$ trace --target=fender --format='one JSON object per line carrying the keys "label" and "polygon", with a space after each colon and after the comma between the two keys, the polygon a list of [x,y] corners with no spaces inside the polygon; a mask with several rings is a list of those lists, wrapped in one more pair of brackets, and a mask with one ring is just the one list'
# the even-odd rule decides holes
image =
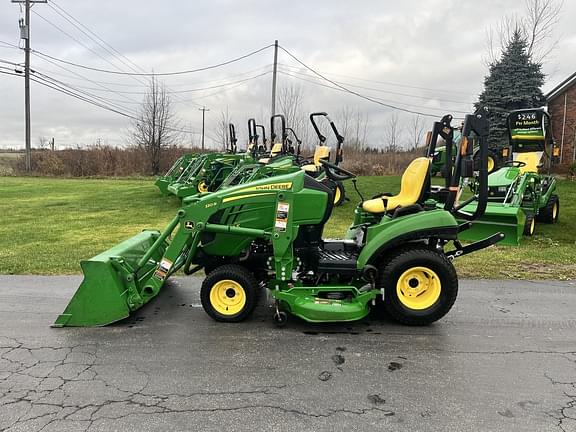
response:
{"label": "fender", "polygon": [[361,269],[388,248],[410,240],[430,238],[436,238],[452,240],[457,238],[458,228],[458,224],[455,218],[448,211],[437,209],[439,210],[422,211],[418,213],[399,217],[394,219],[385,215],[380,224],[367,228],[367,240],[357,260],[357,268]]}

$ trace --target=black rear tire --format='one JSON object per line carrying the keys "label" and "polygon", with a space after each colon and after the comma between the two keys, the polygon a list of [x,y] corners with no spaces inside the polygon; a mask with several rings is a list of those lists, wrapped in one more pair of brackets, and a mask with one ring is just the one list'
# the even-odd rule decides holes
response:
{"label": "black rear tire", "polygon": [[540,222],[552,224],[557,223],[559,217],[560,211],[560,203],[558,195],[552,194],[549,198],[546,206],[541,209],[538,216],[537,215],[537,220]]}
{"label": "black rear tire", "polygon": [[224,322],[240,322],[247,318],[253,311],[257,303],[260,289],[257,281],[250,271],[240,265],[232,264],[226,264],[211,271],[202,283],[200,295],[202,305],[206,313],[212,318],[217,321]]}
{"label": "black rear tire", "polygon": [[[390,258],[379,273],[378,288],[384,288],[383,310],[395,320],[405,325],[418,326],[428,325],[442,318],[452,307],[457,297],[458,289],[458,280],[455,268],[443,253],[418,246],[402,249]],[[418,289],[423,290],[420,294],[416,293]]]}

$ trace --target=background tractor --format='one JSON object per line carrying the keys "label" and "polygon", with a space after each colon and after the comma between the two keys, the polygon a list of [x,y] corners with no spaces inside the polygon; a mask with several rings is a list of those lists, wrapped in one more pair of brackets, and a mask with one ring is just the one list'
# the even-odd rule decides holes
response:
{"label": "background tractor", "polygon": [[[476,221],[472,229],[463,233],[462,238],[468,240],[476,240],[497,231],[505,232],[506,238],[503,244],[518,245],[523,235],[532,236],[535,232],[537,222],[554,224],[558,221],[560,209],[560,201],[556,191],[556,178],[550,174],[550,169],[558,153],[550,128],[550,117],[544,109],[525,109],[510,112],[507,120],[509,136],[511,158],[503,163],[502,167],[490,174],[488,178],[488,205],[483,216]],[[471,188],[474,193],[479,185],[472,182]],[[472,204],[464,210],[473,211],[474,205]]]}

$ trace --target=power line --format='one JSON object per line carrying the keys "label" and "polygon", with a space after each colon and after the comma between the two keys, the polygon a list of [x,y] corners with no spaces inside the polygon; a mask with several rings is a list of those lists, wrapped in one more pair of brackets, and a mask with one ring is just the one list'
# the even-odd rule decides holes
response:
{"label": "power line", "polygon": [[420,115],[428,117],[436,118],[439,116],[436,115],[419,111],[407,109],[377,100],[375,98],[369,97],[355,91],[351,90],[346,87],[341,85],[326,77],[304,63],[296,57],[284,47],[280,46],[281,49],[293,59],[304,67],[312,72],[316,75],[335,86],[344,91],[351,94],[382,106],[407,113]]}
{"label": "power line", "polygon": [[[323,74],[327,75],[343,77],[365,82],[381,84],[399,87],[415,89],[438,93],[451,93],[464,95],[469,96],[477,96],[470,93],[456,91],[452,90],[433,88],[424,87],[392,82],[378,80],[374,80],[363,78],[347,75],[330,72],[321,71]],[[295,66],[281,64],[286,67],[299,69]]]}
{"label": "power line", "polygon": [[[464,102],[455,100],[426,96],[417,95],[405,93],[391,91],[373,87],[361,86],[354,84],[346,82],[338,81],[333,81],[342,85],[346,85],[351,87],[383,93],[402,96],[407,97],[419,99],[430,100],[435,100],[441,102],[445,102],[461,104],[466,105],[472,105],[474,102]],[[310,75],[310,74],[297,71],[289,70],[288,73],[300,75],[313,78],[319,81],[319,78]],[[290,66],[281,64],[280,67],[290,67]]]}
{"label": "power line", "polygon": [[37,50],[33,50],[34,53],[68,65],[99,72],[118,75],[139,76],[170,76],[188,74],[209,70],[221,67],[237,62],[261,52],[273,46],[272,44],[224,62],[213,65],[192,69],[180,71],[159,73],[132,73],[115,71],[91,67],[68,61],[46,54]]}
{"label": "power line", "polygon": [[[113,90],[108,87],[90,79],[74,71],[69,70],[63,66],[49,59],[44,59],[42,60],[46,61],[63,70],[71,73],[79,77],[80,78],[92,83],[106,90],[108,90],[114,92]],[[131,103],[136,101],[133,99],[123,95],[116,93],[120,96],[127,100]]]}
{"label": "power line", "polygon": [[[85,44],[74,36],[62,29],[62,28],[34,10],[31,11],[40,18],[71,39],[93,54],[102,59],[107,63],[116,68],[119,69],[118,66],[113,63],[105,57]],[[31,51],[36,52],[35,49]]]}
{"label": "power line", "polygon": [[[64,94],[88,103],[130,119],[138,121],[139,119],[134,115],[120,110],[100,102],[92,100],[88,97],[84,96],[81,94],[77,94],[73,91],[65,88],[65,87],[57,85],[41,79],[36,79],[36,77],[30,77],[31,80],[39,84]],[[187,129],[171,127],[166,127],[166,129],[171,131],[191,134],[200,135],[200,133],[196,131]],[[17,77],[21,77],[21,75],[13,72],[5,72],[0,70],[1,74],[9,75]]]}
{"label": "power line", "polygon": [[[305,82],[346,93],[348,93],[347,91],[340,88],[317,82],[319,81],[314,81],[295,75],[282,71],[279,71],[281,74],[292,77]],[[391,101],[376,97],[371,97],[373,100],[388,104],[398,104],[402,105],[415,107],[422,108],[422,105],[412,104],[404,102],[396,101]],[[431,110],[436,110],[445,112],[447,111],[465,114],[469,112],[459,110],[440,108],[428,107],[424,108]]]}
{"label": "power line", "polygon": [[[267,71],[254,76],[253,76],[240,80],[227,82],[220,84],[211,86],[195,88],[183,90],[173,90],[165,92],[168,94],[179,94],[199,92],[210,90],[218,88],[226,87],[240,83],[246,82],[260,77],[270,73],[270,71]],[[120,94],[145,95],[149,93],[145,91],[133,91],[111,90],[101,90],[97,88],[91,87],[75,86],[78,88],[83,88],[89,90],[108,92]]]}
{"label": "power line", "polygon": [[[131,115],[118,110],[113,108],[88,99],[88,98],[75,94],[74,93],[42,81],[32,77],[29,79],[39,84],[70,96],[83,101],[99,107],[104,109],[129,118],[133,118]],[[6,72],[0,70],[0,73],[17,77],[23,77],[19,74]]]}
{"label": "power line", "polygon": [[8,46],[13,48],[20,49],[20,47],[18,45],[14,44],[4,41],[0,40],[0,43]]}
{"label": "power line", "polygon": [[[215,92],[205,95],[200,96],[195,98],[196,101],[204,99],[223,93],[225,93],[233,89],[241,86],[245,84],[244,82],[241,82],[237,84]],[[263,76],[268,75],[272,73],[272,71],[268,71],[263,73],[252,78],[252,80],[256,79]],[[180,101],[176,101],[179,102],[186,102],[186,100],[182,100]]]}
{"label": "power line", "polygon": [[[121,68],[104,57],[58,26],[46,18],[35,12],[40,17],[61,32],[82,46],[102,59],[122,73],[126,73]],[[115,58],[119,58],[118,56],[108,49],[97,40],[87,33],[81,28],[57,10],[52,8],[55,12],[80,31],[92,41],[109,53]],[[144,85],[149,85],[145,82],[138,77],[130,75],[131,78]],[[73,17],[60,7],[61,10],[73,18]],[[128,64],[120,58],[120,61],[125,65]],[[84,25],[74,18],[74,20],[84,27]],[[111,46],[98,37],[98,39],[103,41],[106,45]],[[134,71],[134,68],[129,65],[128,66]],[[136,102],[132,99],[131,104]],[[193,104],[197,105],[195,102],[191,101]],[[94,32],[90,31],[91,33],[95,34]],[[125,96],[121,96],[123,97],[129,99]]]}
{"label": "power line", "polygon": [[[117,59],[125,65],[133,70],[135,68],[122,59],[122,57],[126,58],[97,35],[92,31],[57,4],[53,2],[47,4],[51,9],[59,15],[83,34],[102,48],[108,53]],[[111,50],[107,48],[110,46]],[[87,31],[83,30],[84,27]]]}
{"label": "power line", "polygon": [[[236,78],[242,77],[263,71],[271,67],[273,64],[268,64],[263,66],[243,72],[224,76],[221,78],[202,81],[193,81],[194,85],[206,85],[214,83],[218,83]],[[91,81],[101,84],[121,87],[134,88],[139,88],[148,87],[148,83],[142,84],[129,83],[109,81],[93,80]],[[50,74],[71,79],[79,79],[69,74],[45,69],[43,71]],[[170,83],[168,87],[173,88],[193,85],[187,81],[181,83]],[[124,90],[118,90],[121,94]],[[171,91],[168,93],[175,92],[177,91]],[[39,59],[44,60],[40,56]]]}

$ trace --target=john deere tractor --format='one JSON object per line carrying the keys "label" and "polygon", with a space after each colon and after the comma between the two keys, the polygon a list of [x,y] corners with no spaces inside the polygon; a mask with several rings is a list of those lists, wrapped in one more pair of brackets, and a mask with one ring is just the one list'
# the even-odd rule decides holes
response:
{"label": "john deere tractor", "polygon": [[158,176],[156,179],[155,184],[163,195],[168,195],[168,187],[171,183],[176,181],[193,160],[199,156],[199,154],[185,154],[178,158],[164,176]]}
{"label": "john deere tractor", "polygon": [[[413,161],[404,173],[400,192],[394,195],[384,194],[358,203],[354,218],[342,241],[326,239],[321,236],[334,206],[333,190],[301,170],[189,198],[164,231],[146,231],[81,264],[85,278],[64,312],[56,319],[55,326],[100,326],[125,318],[158,295],[169,277],[181,269],[188,275],[204,268],[206,274],[200,290],[201,302],[206,313],[217,322],[239,322],[249,317],[258,302],[262,289],[267,290],[276,324],[284,325],[289,313],[312,323],[362,320],[372,309],[407,325],[427,325],[443,317],[455,302],[458,291],[458,279],[452,260],[467,253],[486,247],[502,239],[501,233],[463,247],[458,240],[460,233],[470,227],[470,222],[459,224],[456,219],[461,215],[454,203],[461,175],[478,175],[479,188],[475,213],[462,216],[471,219],[481,216],[487,200],[486,140],[487,120],[480,114],[466,116],[463,134],[465,138],[474,132],[480,137],[481,155],[480,165],[473,170],[463,169],[473,159],[471,149],[461,149],[456,160],[456,173],[449,188],[446,204],[442,206],[429,198],[430,162],[429,158],[419,158]],[[322,159],[325,174],[335,182],[355,177],[353,173]]]}
{"label": "john deere tractor", "polygon": [[[468,240],[476,240],[499,230],[506,234],[506,239],[503,244],[518,245],[523,236],[532,236],[535,232],[536,222],[553,224],[558,221],[560,209],[560,201],[556,191],[556,179],[550,173],[550,168],[558,153],[558,148],[554,144],[550,127],[550,117],[544,109],[525,109],[510,112],[507,120],[508,126],[511,158],[503,163],[502,167],[490,174],[488,178],[488,205],[483,216],[475,222],[473,228],[463,233],[462,238]],[[478,185],[472,182],[471,187],[473,192],[477,189]],[[473,211],[474,203],[463,210]]]}
{"label": "john deere tractor", "polygon": [[[292,128],[286,127],[286,122],[283,115],[277,114],[271,118],[271,139],[273,143],[278,137],[275,131],[276,120],[280,120],[281,130],[281,141],[273,144],[269,156],[251,162],[246,160],[238,164],[220,184],[216,189],[218,190],[256,180],[294,172],[301,169],[330,188],[334,191],[334,203],[337,207],[345,202],[345,191],[343,183],[339,181],[334,181],[327,177],[321,161],[323,160],[330,161],[331,148],[326,145],[327,138],[321,133],[315,119],[320,116],[327,120],[336,138],[336,148],[334,162],[337,166],[342,160],[342,144],[345,138],[340,135],[334,123],[325,112],[310,113],[310,119],[320,143],[316,147],[313,157],[308,159],[301,156],[301,148],[302,142]],[[251,134],[257,141],[258,137],[255,127]]]}

